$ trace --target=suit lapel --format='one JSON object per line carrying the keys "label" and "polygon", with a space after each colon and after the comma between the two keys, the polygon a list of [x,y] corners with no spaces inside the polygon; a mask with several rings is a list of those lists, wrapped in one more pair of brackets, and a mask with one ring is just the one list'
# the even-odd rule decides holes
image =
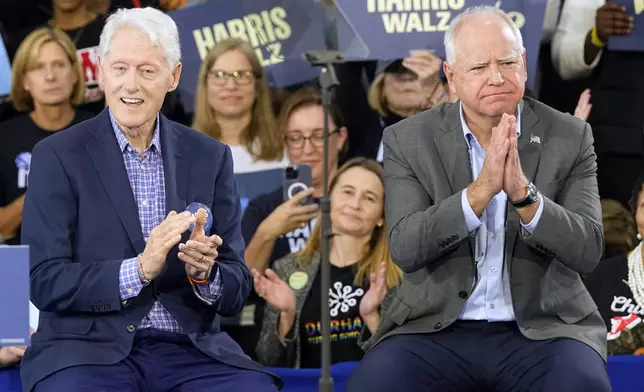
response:
{"label": "suit lapel", "polygon": [[190,147],[187,143],[180,140],[178,131],[173,124],[162,115],[160,115],[160,137],[163,160],[165,185],[166,205],[166,214],[171,211],[182,212],[190,201],[188,199],[187,188],[189,173],[189,156]]}
{"label": "suit lapel", "polygon": [[95,117],[91,132],[94,137],[85,145],[100,180],[120,219],[137,254],[142,252],[145,247],[145,243],[141,230],[141,226],[138,216],[138,211],[125,166],[122,154],[109,118],[108,110],[104,109],[102,113]]}
{"label": "suit lapel", "polygon": [[[534,182],[541,155],[542,147],[545,142],[544,137],[545,132],[544,123],[540,123],[538,118],[532,109],[530,103],[524,100],[521,106],[521,134],[518,140],[518,147],[522,170],[529,181]],[[507,208],[507,217],[506,219],[507,231],[505,247],[505,260],[511,260],[517,236],[521,229],[520,218],[518,214],[508,201]],[[508,272],[510,273],[512,263],[508,263]]]}
{"label": "suit lapel", "polygon": [[434,133],[436,148],[448,177],[452,193],[458,192],[465,188],[473,181],[470,157],[466,141],[464,136],[460,118],[459,105],[460,104],[456,103],[449,106],[446,110],[444,120],[439,131]]}
{"label": "suit lapel", "polygon": [[[446,173],[448,174],[448,180],[453,194],[459,192],[471,184],[473,181],[470,156],[463,131],[460,115],[459,103],[454,103],[447,107],[441,129],[434,133],[435,137],[435,145]],[[475,236],[470,236],[468,240],[470,248],[470,254],[474,263],[474,254],[476,246],[476,240]]]}

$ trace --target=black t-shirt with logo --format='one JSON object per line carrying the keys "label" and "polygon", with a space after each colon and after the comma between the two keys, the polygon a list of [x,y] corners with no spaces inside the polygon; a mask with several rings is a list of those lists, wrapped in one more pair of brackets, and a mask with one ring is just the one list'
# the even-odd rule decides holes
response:
{"label": "black t-shirt with logo", "polygon": [[[355,361],[360,361],[364,353],[357,343],[363,325],[359,312],[360,302],[366,291],[362,288],[353,284],[355,276],[355,270],[353,266],[341,267],[331,266],[331,282],[332,286],[329,290],[330,326],[331,351],[332,363]],[[300,318],[301,368],[321,368],[321,343],[322,339],[321,324],[321,274],[318,273],[311,287],[311,291],[303,306]]]}
{"label": "black t-shirt with logo", "polygon": [[[55,132],[42,129],[36,125],[28,114],[21,114],[0,124],[0,207],[5,207],[27,191],[32,149],[37,143]],[[70,126],[92,117],[91,113],[78,110]],[[14,245],[20,244],[20,229],[18,229],[16,236],[5,241],[7,244]]]}
{"label": "black t-shirt with logo", "polygon": [[609,354],[631,354],[637,349],[644,346],[644,308],[637,303],[628,284],[628,262],[627,255],[621,255],[602,260],[594,271],[586,278],[584,282],[594,300],[607,327],[608,333],[607,337]]}

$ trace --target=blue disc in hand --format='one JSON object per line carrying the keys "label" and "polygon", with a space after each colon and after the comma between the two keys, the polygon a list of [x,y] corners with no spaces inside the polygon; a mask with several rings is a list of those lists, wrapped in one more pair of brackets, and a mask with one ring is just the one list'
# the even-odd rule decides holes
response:
{"label": "blue disc in hand", "polygon": [[[209,231],[212,227],[213,223],[213,218],[211,210],[204,204],[197,202],[193,202],[187,206],[186,210],[192,213],[196,218],[197,211],[200,209],[204,209],[206,212],[206,221],[204,227],[204,231],[208,236]],[[194,230],[194,224],[189,227],[190,232]]]}

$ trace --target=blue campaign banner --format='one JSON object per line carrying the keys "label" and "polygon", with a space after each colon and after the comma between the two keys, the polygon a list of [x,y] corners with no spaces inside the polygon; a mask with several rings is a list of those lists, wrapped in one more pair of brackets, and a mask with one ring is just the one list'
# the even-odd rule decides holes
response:
{"label": "blue campaign banner", "polygon": [[527,53],[528,76],[535,76],[547,0],[379,0],[336,0],[342,17],[337,27],[340,49],[347,59],[356,60],[365,59],[372,60],[405,58],[409,55],[410,50],[419,49],[432,49],[439,57],[444,58],[443,38],[453,19],[471,6],[484,5],[492,5],[505,11],[521,31]]}
{"label": "blue campaign banner", "polygon": [[10,94],[12,73],[11,75],[11,64],[7,54],[6,49],[4,43],[2,39],[0,39],[0,97],[8,96]]}
{"label": "blue campaign banner", "polygon": [[0,246],[0,314],[2,318],[0,325],[0,346],[24,346],[29,344],[30,330],[29,261],[29,250],[27,246]]}
{"label": "blue campaign banner", "polygon": [[633,29],[630,34],[622,36],[615,36],[609,38],[607,46],[612,51],[630,51],[635,52],[644,51],[644,27],[640,27],[640,25],[644,24],[644,0],[612,0],[611,3],[624,5],[626,9],[626,13],[634,18]]}
{"label": "blue campaign banner", "polygon": [[282,186],[284,175],[284,168],[279,168],[277,169],[273,169],[254,172],[242,173],[235,174],[243,211],[246,208],[249,202],[258,196],[274,191]]}
{"label": "blue campaign banner", "polygon": [[183,69],[179,86],[182,96],[186,96],[189,107],[187,111],[191,112],[200,66],[208,51],[220,41],[232,37],[244,39],[254,47],[257,55],[266,72],[267,79],[271,87],[285,87],[313,79],[319,74],[319,70],[312,66],[304,60],[303,54],[308,51],[325,49],[323,30],[323,16],[314,2],[309,0],[212,0],[206,4],[190,7],[169,13],[177,24],[181,43]]}

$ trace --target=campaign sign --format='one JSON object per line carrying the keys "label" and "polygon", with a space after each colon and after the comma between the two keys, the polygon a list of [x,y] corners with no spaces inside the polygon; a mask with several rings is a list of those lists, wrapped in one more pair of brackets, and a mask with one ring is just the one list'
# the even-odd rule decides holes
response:
{"label": "campaign sign", "polygon": [[644,23],[644,0],[612,0],[611,3],[624,5],[626,9],[626,13],[634,18],[633,28],[630,34],[621,36],[613,36],[608,39],[608,48],[612,51],[629,51],[633,52],[644,51],[644,27],[638,27]]}
{"label": "campaign sign", "polygon": [[[505,11],[521,31],[525,47],[527,51],[528,76],[535,74],[547,0],[395,0],[336,0],[343,20],[337,25],[340,50],[347,59],[360,60],[400,59],[409,56],[410,50],[419,49],[431,49],[441,58],[445,57],[443,38],[453,19],[471,6],[484,5],[492,5]],[[358,56],[357,41],[367,49]]]}
{"label": "campaign sign", "polygon": [[169,13],[178,26],[182,55],[183,69],[179,87],[189,103],[188,111],[192,111],[201,63],[212,47],[222,40],[235,37],[242,39],[250,43],[265,71],[267,80],[272,87],[285,87],[315,78],[321,71],[304,60],[303,54],[308,51],[325,49],[323,29],[323,18],[313,1],[293,0],[211,0],[206,4],[190,7]]}
{"label": "campaign sign", "polygon": [[11,68],[11,64],[6,51],[4,43],[2,39],[0,39],[0,97],[6,96],[10,95],[12,73]]}
{"label": "campaign sign", "polygon": [[284,174],[284,169],[282,168],[273,169],[254,172],[240,173],[236,173],[235,176],[242,206],[242,210],[244,210],[250,201],[263,194],[269,193],[277,189],[282,186]]}
{"label": "campaign sign", "polygon": [[0,245],[0,313],[2,317],[0,324],[0,346],[25,346],[30,344],[30,319],[29,250],[28,246],[12,246]]}

